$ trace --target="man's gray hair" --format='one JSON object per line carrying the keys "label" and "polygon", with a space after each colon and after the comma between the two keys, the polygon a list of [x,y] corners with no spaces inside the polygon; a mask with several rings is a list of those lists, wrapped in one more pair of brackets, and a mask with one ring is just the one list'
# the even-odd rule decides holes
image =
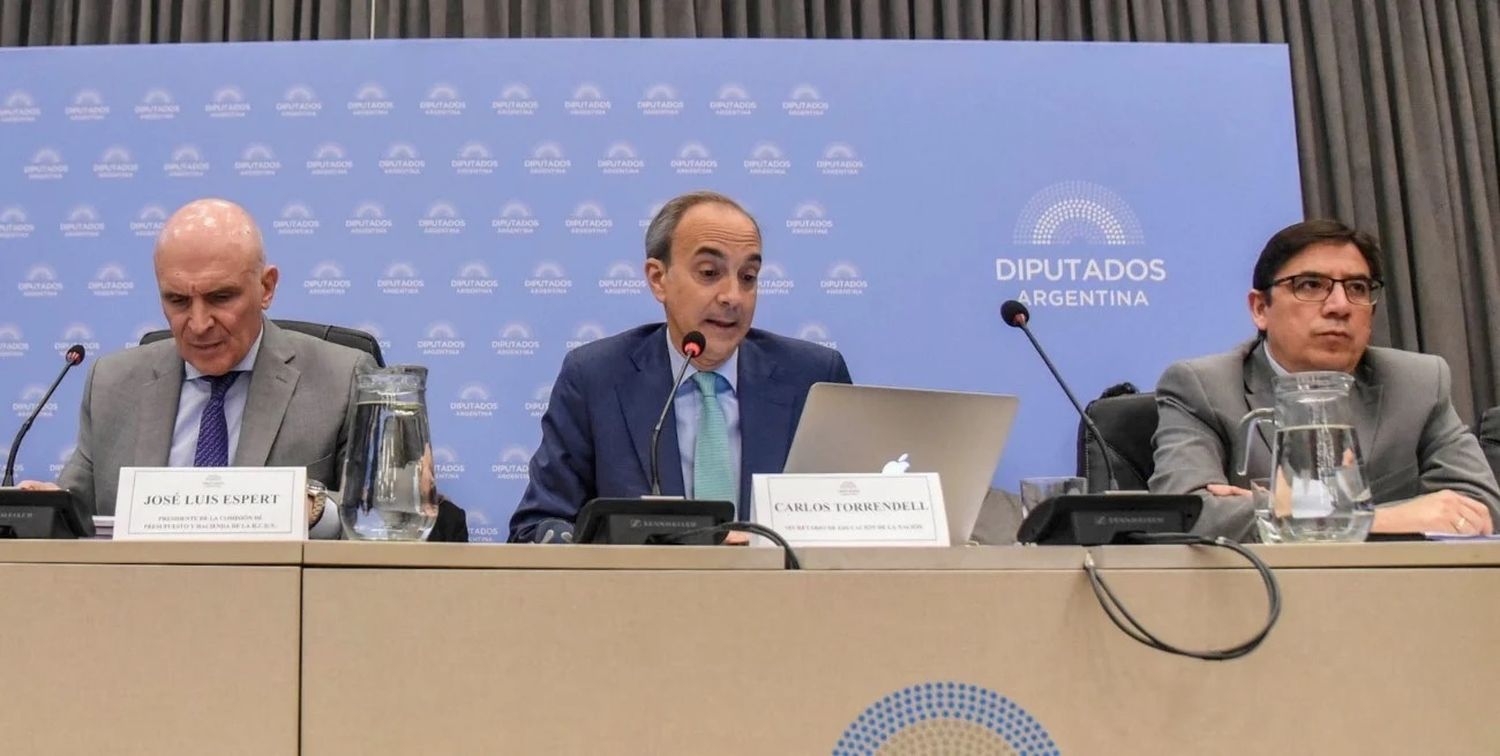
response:
{"label": "man's gray hair", "polygon": [[663,205],[649,225],[645,237],[647,259],[658,259],[665,265],[670,265],[670,253],[673,236],[682,218],[693,206],[711,203],[727,206],[744,215],[755,228],[757,238],[761,237],[759,225],[753,216],[730,197],[714,191],[702,190],[677,196]]}

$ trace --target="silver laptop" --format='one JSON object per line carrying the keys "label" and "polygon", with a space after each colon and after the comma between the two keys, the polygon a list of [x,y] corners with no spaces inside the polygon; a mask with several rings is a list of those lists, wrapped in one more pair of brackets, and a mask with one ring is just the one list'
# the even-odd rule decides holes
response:
{"label": "silver laptop", "polygon": [[969,538],[990,485],[1017,413],[1019,398],[1009,395],[819,383],[812,386],[791,445],[784,473],[809,473],[937,472],[940,477],[952,544],[961,546]]}

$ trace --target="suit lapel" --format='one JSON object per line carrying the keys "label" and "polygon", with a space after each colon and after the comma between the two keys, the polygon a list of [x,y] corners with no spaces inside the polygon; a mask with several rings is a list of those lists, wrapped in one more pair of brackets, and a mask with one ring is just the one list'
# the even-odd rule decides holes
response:
{"label": "suit lapel", "polygon": [[794,412],[795,398],[793,390],[778,379],[778,368],[762,351],[756,343],[747,338],[739,347],[739,373],[737,391],[740,419],[741,454],[739,518],[747,521],[751,513],[751,484],[753,473],[780,473],[784,467],[794,429]]}
{"label": "suit lapel", "polygon": [[[1246,401],[1246,412],[1257,409],[1274,408],[1275,404],[1274,381],[1274,372],[1262,347],[1252,346],[1246,356],[1244,373]],[[1271,454],[1271,441],[1263,424],[1257,424],[1256,432],[1260,443],[1253,445],[1249,451],[1252,463],[1248,468],[1254,477],[1254,470],[1264,469],[1269,472],[1273,461]],[[1254,458],[1263,454],[1266,462],[1263,467],[1254,464]],[[1229,460],[1232,469],[1239,469],[1240,459]],[[1236,440],[1231,449],[1237,448],[1240,441]]]}
{"label": "suit lapel", "polygon": [[153,368],[154,376],[142,386],[136,421],[137,435],[133,458],[137,465],[162,467],[168,465],[184,373],[183,361],[174,348],[167,350],[167,357]]}
{"label": "suit lapel", "polygon": [[[640,464],[643,478],[649,489],[650,479],[651,434],[673,378],[667,350],[667,340],[661,327],[646,334],[630,356],[637,373],[616,384],[616,390],[627,429]],[[668,410],[660,438],[659,455],[659,469],[663,495],[682,496],[685,490],[681,469],[681,460],[676,432],[675,407]]]}
{"label": "suit lapel", "polygon": [[1368,362],[1369,358],[1368,353],[1356,370],[1356,381],[1352,398],[1356,436],[1363,461],[1368,469],[1374,457],[1379,434],[1383,390],[1378,376]]}
{"label": "suit lapel", "polygon": [[264,323],[265,333],[254,364],[237,447],[232,464],[236,466],[263,466],[267,464],[270,451],[280,428],[301,372],[294,366],[295,350],[286,340],[279,328],[268,319]]}

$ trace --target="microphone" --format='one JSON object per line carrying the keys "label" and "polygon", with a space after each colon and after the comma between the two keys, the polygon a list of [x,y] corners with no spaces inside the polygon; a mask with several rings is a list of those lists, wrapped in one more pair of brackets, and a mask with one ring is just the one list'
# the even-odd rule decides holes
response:
{"label": "microphone", "polygon": [[11,444],[0,486],[10,487],[14,485],[14,468],[19,446],[35,420],[70,369],[83,361],[86,352],[83,346],[75,344],[66,351],[64,367],[36,407],[22,424]]}
{"label": "microphone", "polygon": [[1108,449],[1095,423],[1088,415],[1038,341],[1028,327],[1030,313],[1025,304],[1015,300],[1006,300],[1001,307],[1001,316],[1005,323],[1024,332],[1054,378],[1072,404],[1102,453],[1110,489],[1115,491],[1119,487]]}
{"label": "microphone", "polygon": [[675,395],[683,382],[692,359],[698,357],[706,346],[706,340],[701,332],[694,330],[684,336],[681,343],[681,351],[687,358],[675,379],[672,389],[667,396],[651,435],[651,496],[661,496],[660,475],[658,457],[659,457],[660,435],[667,415],[675,399]]}

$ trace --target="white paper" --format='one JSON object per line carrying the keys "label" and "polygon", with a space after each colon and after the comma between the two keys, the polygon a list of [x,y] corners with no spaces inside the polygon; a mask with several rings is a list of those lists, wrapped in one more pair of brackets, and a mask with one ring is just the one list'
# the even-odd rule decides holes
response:
{"label": "white paper", "polygon": [[306,467],[137,468],[128,466],[120,471],[113,537],[118,540],[303,540],[307,538],[306,489]]}
{"label": "white paper", "polygon": [[792,545],[823,546],[949,546],[950,542],[945,508],[938,473],[914,473],[910,474],[758,474],[753,476],[753,497],[756,522],[776,531]]}

